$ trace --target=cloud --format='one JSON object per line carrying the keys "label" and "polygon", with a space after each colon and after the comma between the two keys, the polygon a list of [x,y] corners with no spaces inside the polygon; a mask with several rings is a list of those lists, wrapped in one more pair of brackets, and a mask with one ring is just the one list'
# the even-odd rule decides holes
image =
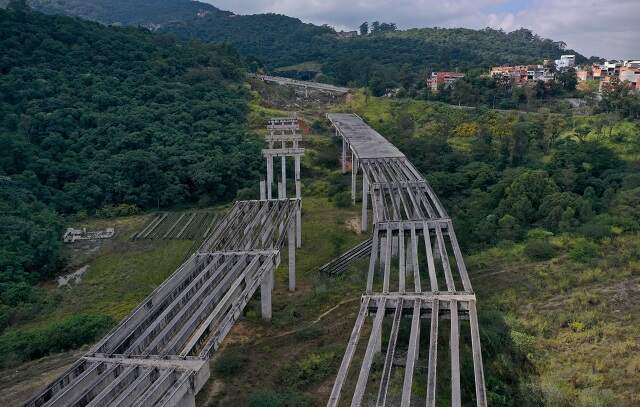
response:
{"label": "cloud", "polygon": [[586,55],[597,55],[609,58],[640,58],[640,0],[609,0],[605,2],[592,0],[394,0],[204,0],[222,9],[241,14],[272,12],[284,14],[318,24],[328,24],[340,29],[355,29],[363,21],[378,21],[395,22],[400,28],[425,27],[457,27],[480,28],[488,27],[502,28],[508,31],[522,27],[529,28],[543,37],[566,42],[568,46]]}

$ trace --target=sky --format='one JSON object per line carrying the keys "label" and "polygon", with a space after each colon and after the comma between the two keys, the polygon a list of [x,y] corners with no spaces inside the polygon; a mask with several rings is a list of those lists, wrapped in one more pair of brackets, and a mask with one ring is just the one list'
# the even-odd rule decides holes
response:
{"label": "sky", "polygon": [[640,59],[640,0],[443,0],[199,0],[212,4],[218,8],[240,14],[250,14],[272,12],[283,14],[316,24],[328,24],[338,29],[355,29],[364,21],[395,22],[399,28],[432,27],[501,28],[508,32],[524,26],[543,37],[565,42],[571,48],[588,57],[593,55],[611,59]]}

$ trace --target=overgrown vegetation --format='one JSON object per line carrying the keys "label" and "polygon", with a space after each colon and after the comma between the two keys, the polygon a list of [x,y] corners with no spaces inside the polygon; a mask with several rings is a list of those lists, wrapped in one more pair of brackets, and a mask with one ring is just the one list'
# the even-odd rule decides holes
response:
{"label": "overgrown vegetation", "polygon": [[255,179],[260,161],[258,141],[247,134],[246,122],[248,94],[242,83],[244,76],[238,56],[225,46],[178,42],[166,36],[154,35],[144,30],[113,28],[66,17],[47,16],[30,10],[23,2],[12,2],[7,10],[0,11],[0,330],[34,316],[49,301],[34,284],[53,275],[61,267],[60,246],[63,216],[80,219],[88,215],[109,216],[154,208],[181,205],[209,205],[233,199],[237,191]]}
{"label": "overgrown vegetation", "polygon": [[94,315],[76,315],[59,322],[54,322],[43,328],[19,331],[13,331],[0,336],[0,366],[4,367],[45,356],[54,353],[74,349],[86,344],[91,343],[105,333],[114,322],[109,317]]}

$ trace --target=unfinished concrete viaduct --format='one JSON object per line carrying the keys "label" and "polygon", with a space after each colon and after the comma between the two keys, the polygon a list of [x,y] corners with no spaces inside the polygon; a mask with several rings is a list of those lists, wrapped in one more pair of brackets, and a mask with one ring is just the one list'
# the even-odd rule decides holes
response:
{"label": "unfinished concrete viaduct", "polygon": [[[224,217],[218,221],[201,247],[123,321],[62,375],[27,402],[25,406],[195,406],[195,396],[210,377],[209,358],[218,348],[256,291],[260,290],[260,308],[264,320],[271,320],[271,299],[275,270],[279,266],[281,249],[288,247],[289,289],[295,291],[295,249],[301,245],[301,208],[300,159],[305,150],[298,145],[302,140],[296,118],[276,118],[269,122],[268,148],[262,150],[267,163],[267,176],[260,186],[260,200],[236,202]],[[470,397],[461,393],[459,349],[461,321],[468,320],[472,349],[476,405],[486,406],[485,391],[475,298],[450,219],[429,185],[399,150],[354,114],[328,114],[328,118],[343,141],[343,171],[348,157],[352,162],[352,199],[356,201],[357,173],[362,171],[362,229],[368,230],[368,207],[371,200],[373,233],[369,244],[359,245],[358,256],[369,255],[368,277],[359,313],[327,405],[336,407],[342,399],[351,398],[351,406],[424,404],[435,407],[438,335],[442,320],[448,320],[450,344],[449,368],[450,398],[452,406],[459,406]],[[426,399],[419,402],[413,390],[419,357],[420,329],[423,320],[429,320],[426,380]],[[397,395],[388,389],[392,376],[398,373],[397,357],[406,350],[401,393]],[[286,157],[294,158],[295,197],[287,198]],[[379,382],[370,377],[374,354],[384,351],[384,365]],[[403,317],[412,320],[408,344],[400,344],[398,332]],[[281,156],[282,170],[279,180],[274,179],[273,160]],[[358,345],[363,332],[370,332],[366,345],[358,353]],[[382,350],[383,334],[388,338],[386,349]],[[391,318],[389,328],[382,323]]]}

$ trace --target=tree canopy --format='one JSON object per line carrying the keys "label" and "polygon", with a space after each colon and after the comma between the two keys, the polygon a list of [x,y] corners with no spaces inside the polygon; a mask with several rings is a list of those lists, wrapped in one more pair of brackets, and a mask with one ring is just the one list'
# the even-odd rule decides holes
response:
{"label": "tree canopy", "polygon": [[[82,213],[93,214],[105,207],[127,204],[142,209],[179,205],[208,205],[233,199],[237,190],[247,186],[257,177],[260,160],[260,143],[247,133],[246,121],[248,93],[243,84],[244,75],[238,55],[224,45],[180,42],[169,36],[152,34],[142,29],[108,27],[67,17],[44,15],[14,3],[6,10],[0,10],[0,218],[0,307],[37,301],[29,285],[54,273],[60,262],[61,216]],[[13,318],[0,312],[0,329]]]}

